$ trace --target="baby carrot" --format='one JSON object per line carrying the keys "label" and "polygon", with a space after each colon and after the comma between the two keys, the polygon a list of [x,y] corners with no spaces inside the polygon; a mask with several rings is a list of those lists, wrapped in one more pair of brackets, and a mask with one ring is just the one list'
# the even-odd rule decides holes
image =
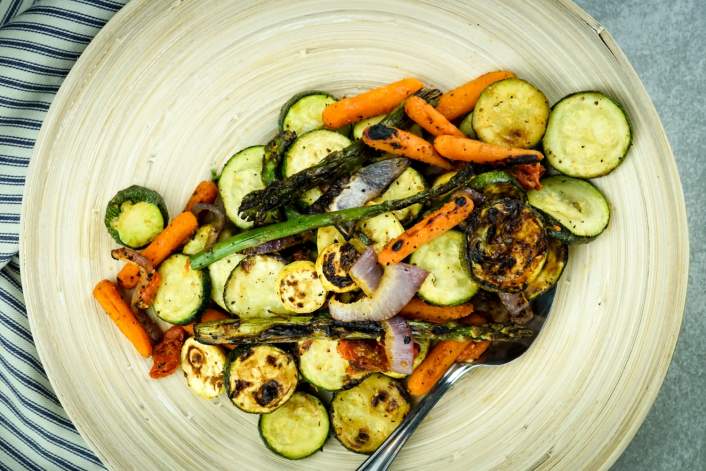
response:
{"label": "baby carrot", "polygon": [[370,90],[361,94],[340,100],[329,105],[324,110],[322,116],[324,124],[328,129],[335,129],[371,117],[390,112],[406,98],[423,88],[423,83],[415,78],[405,78],[405,79],[380,87]]}
{"label": "baby carrot", "polygon": [[444,135],[435,138],[434,142],[434,146],[438,153],[449,159],[481,164],[500,163],[504,164],[527,163],[536,162],[544,158],[542,153],[536,150],[508,147],[485,143],[477,140],[452,136]]}
{"label": "baby carrot", "polygon": [[418,367],[412,372],[407,381],[407,385],[409,393],[414,396],[421,396],[428,393],[471,342],[469,341],[454,341],[449,340],[440,342],[431,349],[426,357]]}
{"label": "baby carrot", "polygon": [[185,211],[191,211],[194,205],[199,204],[212,204],[216,199],[218,195],[218,187],[213,181],[207,180],[199,183],[189,199],[185,208]]}
{"label": "baby carrot", "polygon": [[152,344],[148,334],[138,321],[134,313],[130,307],[122,297],[116,285],[112,282],[108,280],[101,280],[94,288],[93,295],[96,300],[110,317],[123,334],[143,357],[149,357],[152,353]]}
{"label": "baby carrot", "polygon": [[[169,224],[141,253],[154,265],[157,266],[172,253],[186,240],[191,236],[198,226],[198,222],[194,214],[188,211],[185,211],[174,218]],[[128,289],[135,287],[138,281],[140,272],[138,266],[132,263],[127,263],[118,274],[118,280],[121,286]]]}
{"label": "baby carrot", "polygon": [[377,150],[390,153],[396,155],[402,156],[436,166],[446,170],[453,169],[452,165],[438,155],[431,143],[416,135],[399,129],[385,126],[380,124],[376,124],[365,129],[363,133],[362,139],[365,144]]}
{"label": "baby carrot", "polygon": [[466,136],[442,114],[423,99],[417,96],[411,96],[405,102],[405,112],[416,123],[434,136],[445,135],[451,135],[461,137]]}
{"label": "baby carrot", "polygon": [[402,317],[441,324],[468,316],[473,312],[473,305],[469,303],[455,306],[437,306],[426,303],[418,298],[413,298],[399,313]]}
{"label": "baby carrot", "polygon": [[474,107],[483,90],[493,83],[505,79],[516,76],[511,71],[494,71],[481,75],[475,79],[445,93],[441,96],[437,106],[437,110],[448,119],[452,120],[466,114],[471,111]]}

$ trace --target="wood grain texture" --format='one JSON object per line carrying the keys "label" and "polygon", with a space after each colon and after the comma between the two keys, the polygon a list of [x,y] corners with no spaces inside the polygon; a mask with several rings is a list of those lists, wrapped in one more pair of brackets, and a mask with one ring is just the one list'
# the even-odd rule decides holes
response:
{"label": "wood grain texture", "polygon": [[322,453],[295,463],[276,457],[259,442],[255,416],[238,412],[225,398],[209,403],[192,396],[179,374],[159,382],[147,378],[148,367],[89,296],[95,281],[116,273],[120,265],[108,257],[113,244],[103,227],[103,208],[115,191],[136,182],[161,192],[175,215],[199,181],[237,149],[264,142],[273,133],[280,104],[302,89],[325,89],[342,95],[411,75],[446,90],[490,69],[509,69],[539,86],[553,103],[570,91],[600,89],[623,102],[634,123],[634,145],[625,163],[610,175],[594,181],[609,197],[614,211],[608,230],[592,244],[573,247],[546,329],[526,356],[505,367],[470,375],[440,402],[400,456],[395,468],[500,469],[606,469],[627,445],[651,406],[666,372],[680,327],[685,296],[688,248],[683,196],[670,148],[650,99],[621,51],[602,28],[572,4],[552,1],[390,1],[325,2],[320,0],[251,2],[135,0],[122,10],[93,41],[64,83],[45,122],[32,161],[25,199],[21,253],[23,283],[36,346],[59,398],[79,430],[107,465],[115,469],[275,469],[353,469],[364,457],[347,452],[332,438]]}

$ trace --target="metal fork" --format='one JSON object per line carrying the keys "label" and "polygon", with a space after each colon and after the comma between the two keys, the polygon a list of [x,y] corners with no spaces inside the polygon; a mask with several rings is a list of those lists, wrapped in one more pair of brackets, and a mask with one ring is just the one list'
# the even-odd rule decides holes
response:
{"label": "metal fork", "polygon": [[520,357],[529,347],[537,337],[544,324],[553,300],[554,290],[538,298],[535,302],[535,309],[536,313],[529,326],[536,333],[533,337],[516,342],[508,343],[501,343],[494,345],[480,362],[464,364],[455,364],[448,370],[431,391],[415,404],[407,416],[395,430],[375,452],[358,467],[356,471],[383,471],[388,469],[402,448],[432,408],[451,387],[465,375],[475,368],[494,367],[506,364]]}

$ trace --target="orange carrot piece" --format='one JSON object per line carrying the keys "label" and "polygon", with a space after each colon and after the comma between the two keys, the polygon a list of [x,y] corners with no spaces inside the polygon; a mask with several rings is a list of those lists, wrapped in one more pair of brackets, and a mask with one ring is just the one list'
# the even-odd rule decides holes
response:
{"label": "orange carrot piece", "polygon": [[365,129],[363,133],[362,139],[365,144],[375,149],[392,154],[402,156],[436,166],[449,171],[453,168],[451,163],[440,157],[433,147],[431,143],[416,135],[399,129],[385,126],[380,124],[376,124]]}
{"label": "orange carrot piece", "polygon": [[455,306],[437,306],[426,303],[418,298],[413,298],[399,313],[402,317],[441,324],[468,316],[473,312],[473,305],[469,303]]}
{"label": "orange carrot piece", "polygon": [[457,362],[471,362],[479,359],[484,352],[490,347],[491,343],[490,341],[474,341],[469,344],[461,353],[456,359]]}
{"label": "orange carrot piece", "polygon": [[405,102],[405,112],[413,121],[433,135],[435,136],[444,135],[451,135],[461,137],[466,136],[442,114],[423,99],[417,96],[411,96]]}
{"label": "orange carrot piece", "polygon": [[218,195],[218,187],[213,181],[207,180],[199,183],[189,199],[185,208],[185,211],[191,211],[194,205],[199,204],[212,204],[216,199]]}
{"label": "orange carrot piece", "polygon": [[[173,252],[197,230],[198,222],[194,214],[188,211],[185,211],[174,218],[169,224],[142,252],[145,257],[151,261],[153,265],[157,266]],[[128,289],[135,287],[139,279],[140,270],[138,266],[132,263],[127,263],[118,274],[118,280],[121,286]]]}
{"label": "orange carrot piece", "polygon": [[423,83],[415,78],[405,78],[405,79],[380,87],[376,88],[355,96],[342,99],[327,106],[324,110],[322,116],[325,127],[335,129],[371,117],[390,112],[405,99],[419,90],[423,87]]}
{"label": "orange carrot piece", "polygon": [[397,237],[386,244],[378,255],[378,261],[383,265],[387,265],[400,262],[410,254],[426,243],[440,236],[450,230],[468,217],[474,209],[474,202],[467,193],[457,193],[446,203],[441,207],[428,215],[416,224]]}
{"label": "orange carrot piece", "polygon": [[466,114],[471,111],[474,107],[483,90],[493,83],[502,80],[516,76],[511,71],[494,71],[481,75],[475,79],[445,93],[440,98],[436,109],[449,120],[452,120]]}
{"label": "orange carrot piece", "polygon": [[414,396],[421,396],[429,392],[453,363],[460,354],[468,347],[469,341],[456,341],[446,340],[440,342],[433,347],[419,366],[412,372],[407,381],[407,387],[410,394]]}
{"label": "orange carrot piece", "polygon": [[123,334],[143,357],[149,357],[152,353],[152,344],[148,334],[138,321],[134,313],[130,307],[122,297],[116,285],[112,282],[108,280],[102,280],[93,288],[93,295],[96,300],[110,317]]}
{"label": "orange carrot piece", "polygon": [[460,320],[461,323],[469,325],[478,326],[486,325],[488,322],[486,318],[482,314],[474,313],[469,316]]}
{"label": "orange carrot piece", "polygon": [[438,153],[449,159],[482,164],[498,163],[505,164],[525,164],[535,162],[542,160],[544,156],[541,152],[535,150],[509,147],[485,143],[482,141],[452,136],[445,135],[434,138],[434,146]]}

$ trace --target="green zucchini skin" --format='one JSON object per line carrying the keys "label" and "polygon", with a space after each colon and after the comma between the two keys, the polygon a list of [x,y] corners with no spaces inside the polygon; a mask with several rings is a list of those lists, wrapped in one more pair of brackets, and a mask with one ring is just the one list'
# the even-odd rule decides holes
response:
{"label": "green zucchini skin", "polygon": [[509,198],[502,198],[497,200],[487,202],[476,212],[472,216],[467,235],[467,257],[470,268],[471,275],[482,288],[492,291],[517,292],[524,290],[528,282],[540,272],[546,258],[547,244],[543,221],[540,214],[531,207],[520,200]]}
{"label": "green zucchini skin", "polygon": [[589,241],[602,233],[608,226],[610,219],[610,206],[604,194],[594,185],[589,181],[561,175],[541,179],[542,188],[538,190],[532,190],[528,192],[528,201],[530,205],[546,215],[549,222],[548,229],[548,235],[568,243],[577,243]]}
{"label": "green zucchini skin", "polygon": [[158,270],[160,277],[160,284],[152,308],[154,312],[160,319],[173,324],[183,325],[189,323],[207,307],[209,301],[210,287],[210,277],[202,270],[193,269],[190,265],[189,256],[182,254],[173,254],[162,263]]}
{"label": "green zucchini skin", "polygon": [[[145,187],[137,185],[133,185],[117,192],[109,202],[106,208],[104,219],[105,225],[109,233],[118,244],[133,248],[140,248],[149,244],[166,225],[169,219],[169,217],[166,205],[161,195],[155,191]],[[123,210],[122,206],[126,203],[130,205],[135,205],[139,203],[146,203],[152,207],[156,207],[157,211],[161,217],[161,221],[156,220],[156,211],[151,215],[155,223],[155,228],[146,237],[142,236],[136,236],[137,243],[131,244],[124,240],[125,234],[121,239],[120,230],[116,227]],[[141,209],[149,210],[146,207]]]}
{"label": "green zucchini skin", "polygon": [[530,281],[524,291],[526,298],[531,301],[545,293],[555,286],[561,276],[568,261],[568,248],[566,244],[557,239],[549,239],[548,244],[547,258],[540,273]]}
{"label": "green zucchini skin", "polygon": [[238,228],[245,229],[252,227],[253,223],[240,217],[239,208],[243,198],[250,192],[266,187],[262,181],[262,171],[265,148],[261,145],[247,147],[239,151],[232,156],[224,166],[218,181],[219,192],[225,208],[226,215]]}
{"label": "green zucchini skin", "polygon": [[225,383],[227,395],[234,405],[245,412],[262,414],[272,412],[287,402],[294,393],[298,383],[298,371],[293,357],[285,351],[270,345],[257,345],[249,347],[243,347],[233,350],[229,355],[228,362],[225,369]]}
{"label": "green zucchini skin", "polygon": [[[331,403],[331,423],[335,436],[343,446],[356,453],[369,454],[375,451],[402,421],[411,408],[408,394],[398,381],[379,373],[374,373],[352,388],[337,392],[334,396]],[[371,428],[370,424],[375,424],[376,428]]]}
{"label": "green zucchini skin", "polygon": [[285,458],[293,460],[305,458],[322,449],[329,435],[330,427],[328,412],[322,402],[316,396],[302,392],[296,392],[287,402],[275,411],[260,416],[258,426],[260,436],[267,447],[275,453]]}
{"label": "green zucchini skin", "polygon": [[[281,108],[278,118],[278,125],[281,131],[287,130],[285,127],[285,121],[293,106],[304,98],[312,96],[319,96],[331,98],[331,102],[335,102],[336,98],[331,95],[327,92],[318,90],[305,90],[297,93],[287,100]],[[322,128],[323,126],[323,120],[322,122]]]}
{"label": "green zucchini skin", "polygon": [[[632,125],[626,111],[620,103],[599,91],[584,91],[570,94],[561,99],[553,107],[548,120],[547,130],[543,139],[543,150],[550,165],[562,174],[579,178],[593,178],[607,175],[620,165],[628,153],[633,141]],[[596,137],[594,132],[605,132],[609,130],[614,135]],[[615,148],[607,148],[605,142],[616,143]],[[590,115],[590,124],[585,118]]]}

